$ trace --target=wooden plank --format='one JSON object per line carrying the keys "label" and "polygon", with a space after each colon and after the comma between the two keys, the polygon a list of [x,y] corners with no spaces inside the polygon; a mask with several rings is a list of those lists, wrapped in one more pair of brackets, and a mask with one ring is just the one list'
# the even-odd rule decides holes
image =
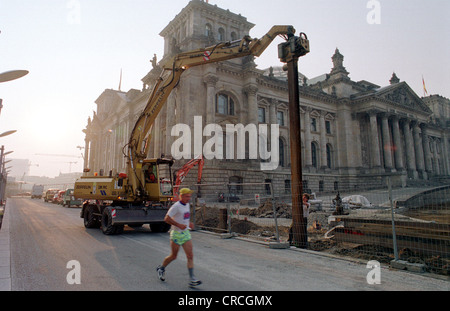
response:
{"label": "wooden plank", "polygon": [[[433,255],[439,255],[445,257],[450,257],[450,242],[447,240],[400,235],[396,235],[398,249],[407,248],[417,252]],[[358,230],[346,228],[335,228],[335,237],[337,242],[348,242],[362,244],[375,245],[393,248],[393,243],[392,234],[388,234],[369,232],[362,230]]]}

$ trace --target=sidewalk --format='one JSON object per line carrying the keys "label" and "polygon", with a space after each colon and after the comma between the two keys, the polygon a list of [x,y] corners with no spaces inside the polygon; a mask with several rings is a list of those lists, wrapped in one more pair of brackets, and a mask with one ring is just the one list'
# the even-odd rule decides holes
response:
{"label": "sidewalk", "polygon": [[10,249],[10,238],[9,217],[9,213],[6,208],[5,210],[6,205],[4,206],[0,206],[0,210],[5,209],[4,213],[0,231],[0,291],[11,291],[11,276],[10,269],[11,264],[10,260],[11,256]]}

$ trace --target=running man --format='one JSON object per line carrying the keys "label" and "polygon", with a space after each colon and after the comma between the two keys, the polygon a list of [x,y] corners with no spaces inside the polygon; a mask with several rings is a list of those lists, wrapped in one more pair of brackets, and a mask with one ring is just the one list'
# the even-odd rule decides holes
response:
{"label": "running man", "polygon": [[157,267],[158,276],[161,281],[165,281],[165,269],[170,263],[176,259],[180,247],[183,247],[185,253],[187,258],[187,266],[190,278],[189,286],[197,286],[203,283],[194,276],[193,249],[193,245],[191,239],[191,235],[189,230],[194,228],[194,224],[190,222],[190,202],[193,191],[187,188],[184,188],[179,191],[180,196],[180,200],[171,207],[167,213],[164,220],[171,225],[170,239],[171,253],[170,255],[166,257],[161,265]]}

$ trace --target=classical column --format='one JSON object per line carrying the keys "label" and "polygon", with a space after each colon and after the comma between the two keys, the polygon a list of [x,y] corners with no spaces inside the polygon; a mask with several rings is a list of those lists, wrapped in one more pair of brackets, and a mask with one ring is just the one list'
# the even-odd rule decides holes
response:
{"label": "classical column", "polygon": [[422,146],[424,155],[425,169],[426,173],[429,174],[432,172],[432,165],[431,161],[430,144],[428,133],[428,129],[426,124],[422,123],[420,126],[422,130]]}
{"label": "classical column", "polygon": [[417,179],[418,175],[416,169],[415,157],[414,144],[410,127],[410,121],[406,119],[403,123],[403,130],[405,138],[406,152],[406,164],[408,172],[408,176],[411,178]]}
{"label": "classical column", "polygon": [[258,89],[256,85],[250,84],[249,83],[244,89],[245,94],[247,94],[248,100],[248,124],[253,124],[258,125],[258,114],[257,95]]}
{"label": "classical column", "polygon": [[166,135],[165,140],[166,138],[165,149],[163,152],[166,156],[167,155],[171,154],[171,150],[172,144],[174,138],[171,135],[172,127],[176,124],[175,105],[175,97],[173,93],[168,97],[166,104],[167,111],[166,116]]}
{"label": "classical column", "polygon": [[416,168],[421,178],[426,179],[424,159],[423,146],[420,136],[419,131],[419,126],[418,122],[414,122],[413,127],[413,136],[415,153],[416,161]]}
{"label": "classical column", "polygon": [[393,130],[394,149],[395,167],[398,171],[402,171],[404,170],[403,157],[402,158],[403,152],[403,146],[402,146],[400,133],[399,126],[399,120],[397,116],[394,116],[392,120]]}
{"label": "classical column", "polygon": [[271,99],[270,105],[269,108],[269,124],[276,124],[278,123],[277,114],[277,110],[276,108],[277,104],[277,100],[275,99]]}
{"label": "classical column", "polygon": [[392,161],[392,145],[389,130],[388,118],[386,114],[383,114],[381,118],[382,134],[383,146],[384,164],[386,171],[392,171],[393,166]]}
{"label": "classical column", "polygon": [[327,112],[323,111],[320,114],[319,123],[320,121],[320,139],[321,159],[321,168],[327,168],[327,163],[326,144],[326,134],[325,117],[326,113]]}
{"label": "classical column", "polygon": [[370,123],[370,139],[372,148],[371,151],[372,164],[372,168],[376,168],[381,167],[380,150],[378,133],[377,118],[377,114],[375,111],[371,111],[370,113],[369,111]]}
{"label": "classical column", "polygon": [[204,79],[204,83],[205,83],[207,88],[206,97],[206,124],[211,124],[215,123],[216,102],[215,98],[216,94],[216,89],[215,89],[217,81],[219,80],[217,76],[210,74],[211,75],[207,75]]}
{"label": "classical column", "polygon": [[153,147],[154,145],[153,152],[153,156],[154,158],[158,158],[160,157],[162,152],[161,149],[160,138],[161,140],[161,129],[160,131],[161,123],[161,119],[160,115],[155,119],[154,126],[154,136],[152,139]]}
{"label": "classical column", "polygon": [[86,134],[85,140],[85,144],[84,159],[83,169],[88,168],[89,152],[89,148],[90,142],[88,137]]}
{"label": "classical column", "polygon": [[313,110],[309,107],[305,107],[304,124],[304,129],[305,149],[305,160],[304,158],[305,167],[311,167],[312,165],[311,144],[312,140],[311,135],[311,129],[310,112]]}

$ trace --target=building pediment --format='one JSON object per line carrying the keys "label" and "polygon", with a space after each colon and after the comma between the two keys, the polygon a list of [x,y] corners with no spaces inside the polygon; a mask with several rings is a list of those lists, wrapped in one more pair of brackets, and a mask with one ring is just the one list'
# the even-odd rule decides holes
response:
{"label": "building pediment", "polygon": [[428,107],[404,81],[400,83],[396,83],[384,88],[379,89],[375,94],[375,98],[382,100],[388,101],[397,106],[411,110],[422,112],[428,114],[432,112]]}

